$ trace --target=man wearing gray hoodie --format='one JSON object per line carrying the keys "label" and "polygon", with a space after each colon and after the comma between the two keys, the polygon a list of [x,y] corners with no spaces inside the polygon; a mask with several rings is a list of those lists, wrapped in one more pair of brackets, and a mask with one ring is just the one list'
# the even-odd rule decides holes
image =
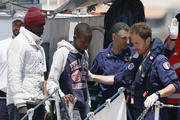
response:
{"label": "man wearing gray hoodie", "polygon": [[70,42],[63,40],[58,43],[58,47],[53,57],[53,62],[51,68],[49,77],[47,81],[47,88],[50,94],[54,89],[55,88],[60,88],[60,94],[63,100],[67,105],[69,102],[74,103],[74,100],[76,97],[77,101],[75,104],[74,109],[79,111],[81,119],[84,119],[89,111],[89,105],[88,90],[87,86],[88,72],[88,56],[86,51],[88,47],[90,44],[92,37],[92,33],[91,29],[89,25],[85,23],[80,23],[76,25],[74,32],[73,40],[74,41]]}

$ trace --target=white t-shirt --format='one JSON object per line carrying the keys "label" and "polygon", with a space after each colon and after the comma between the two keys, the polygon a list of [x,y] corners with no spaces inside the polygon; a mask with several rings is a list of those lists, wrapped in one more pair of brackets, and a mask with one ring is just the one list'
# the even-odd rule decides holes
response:
{"label": "white t-shirt", "polygon": [[10,44],[13,38],[11,37],[8,38],[0,41],[0,90],[6,93],[7,91],[7,74],[8,70],[7,57],[7,51]]}

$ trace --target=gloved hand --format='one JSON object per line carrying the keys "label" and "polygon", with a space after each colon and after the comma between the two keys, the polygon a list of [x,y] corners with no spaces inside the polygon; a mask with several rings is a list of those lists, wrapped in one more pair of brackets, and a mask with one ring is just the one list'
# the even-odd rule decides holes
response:
{"label": "gloved hand", "polygon": [[88,72],[88,76],[89,80],[88,78],[89,81],[94,81],[94,76],[96,76],[89,71]]}
{"label": "gloved hand", "polygon": [[159,98],[157,94],[153,93],[153,94],[147,97],[144,103],[144,106],[147,107],[151,107],[158,99]]}
{"label": "gloved hand", "polygon": [[47,113],[50,113],[50,103],[51,102],[47,101],[45,103],[45,109]]}
{"label": "gloved hand", "polygon": [[179,23],[176,18],[173,18],[171,21],[171,25],[169,26],[168,27],[170,38],[171,39],[172,39],[176,40],[178,36],[178,31],[179,33],[178,29]]}

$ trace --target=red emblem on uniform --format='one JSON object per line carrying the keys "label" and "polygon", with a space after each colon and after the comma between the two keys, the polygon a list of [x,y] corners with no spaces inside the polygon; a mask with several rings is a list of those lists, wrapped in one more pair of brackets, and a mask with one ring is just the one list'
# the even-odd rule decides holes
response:
{"label": "red emblem on uniform", "polygon": [[144,79],[145,75],[144,72],[143,74],[142,72],[141,77],[143,77]]}

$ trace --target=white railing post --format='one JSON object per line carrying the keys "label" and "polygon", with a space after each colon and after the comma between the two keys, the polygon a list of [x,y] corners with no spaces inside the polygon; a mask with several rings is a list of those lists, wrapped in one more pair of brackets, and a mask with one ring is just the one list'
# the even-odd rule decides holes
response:
{"label": "white railing post", "polygon": [[61,120],[60,109],[60,100],[58,94],[58,90],[55,94],[55,103],[57,115],[57,120]]}
{"label": "white railing post", "polygon": [[159,116],[160,106],[160,101],[157,101],[155,104],[155,111],[154,120],[159,120]]}

